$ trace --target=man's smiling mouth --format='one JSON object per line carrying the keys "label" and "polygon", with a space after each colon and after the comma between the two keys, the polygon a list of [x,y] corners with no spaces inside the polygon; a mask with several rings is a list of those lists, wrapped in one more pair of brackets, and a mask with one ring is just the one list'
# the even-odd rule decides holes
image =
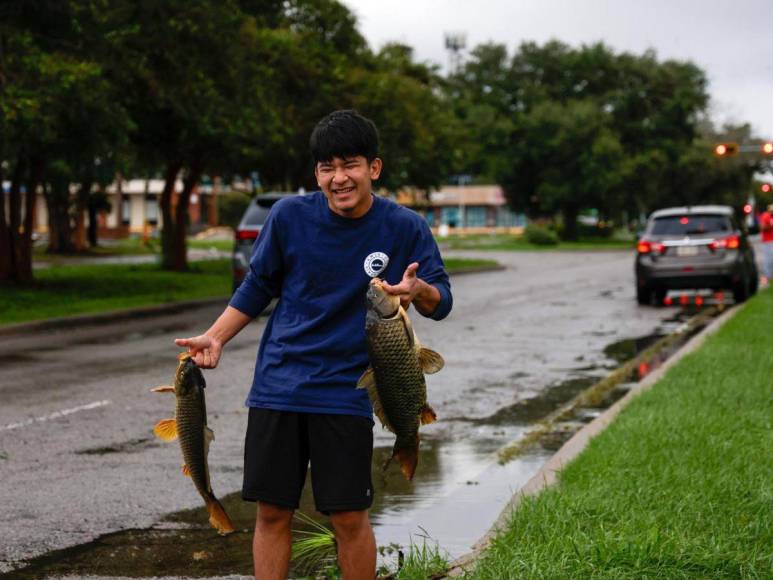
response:
{"label": "man's smiling mouth", "polygon": [[356,187],[349,187],[345,188],[341,188],[335,189],[332,191],[336,194],[346,194],[355,191]]}

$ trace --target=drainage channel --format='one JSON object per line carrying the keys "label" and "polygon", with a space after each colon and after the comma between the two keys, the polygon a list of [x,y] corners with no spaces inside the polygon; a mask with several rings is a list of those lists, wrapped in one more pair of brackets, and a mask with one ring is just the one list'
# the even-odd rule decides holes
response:
{"label": "drainage channel", "polygon": [[[622,364],[600,381],[598,373],[609,373],[612,367],[583,369],[596,374],[581,374],[546,388],[538,395],[479,419],[460,417],[446,419],[465,425],[465,437],[424,437],[420,451],[420,471],[414,482],[406,482],[395,468],[384,473],[380,467],[391,452],[391,447],[378,447],[374,450],[373,475],[375,498],[371,516],[378,544],[394,555],[393,548],[428,542],[431,548],[436,545],[451,559],[467,552],[472,544],[485,534],[509,500],[571,435],[619,398],[637,381],[658,366],[715,317],[721,306],[702,309],[683,309],[652,335],[613,343],[604,351],[611,361]],[[175,512],[150,529],[132,529],[103,535],[88,543],[47,554],[26,562],[23,568],[7,573],[6,578],[40,578],[52,576],[209,577],[252,574],[251,545],[256,505],[242,501],[238,492],[221,498],[238,531],[226,537],[218,537],[208,525],[204,508]],[[327,523],[315,510],[309,484],[301,499],[300,511]],[[300,521],[293,524],[297,531],[310,531],[310,527]],[[393,565],[392,556],[382,556],[383,564]],[[136,451],[154,442],[141,440]],[[122,452],[98,449],[92,452]]]}

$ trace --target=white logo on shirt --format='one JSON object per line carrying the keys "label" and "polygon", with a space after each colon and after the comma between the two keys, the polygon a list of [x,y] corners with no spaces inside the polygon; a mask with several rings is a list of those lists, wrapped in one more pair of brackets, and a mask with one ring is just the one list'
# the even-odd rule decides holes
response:
{"label": "white logo on shirt", "polygon": [[389,262],[389,257],[385,254],[381,252],[373,252],[367,256],[364,262],[364,268],[366,273],[372,278],[377,276],[385,270]]}

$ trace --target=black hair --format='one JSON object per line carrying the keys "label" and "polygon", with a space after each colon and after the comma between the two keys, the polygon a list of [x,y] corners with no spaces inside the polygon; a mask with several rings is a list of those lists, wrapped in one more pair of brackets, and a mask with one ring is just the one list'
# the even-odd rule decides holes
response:
{"label": "black hair", "polygon": [[370,163],[378,156],[379,140],[378,130],[373,122],[353,110],[339,110],[329,114],[319,121],[311,134],[310,147],[314,163],[332,161],[333,157],[345,158],[363,155]]}

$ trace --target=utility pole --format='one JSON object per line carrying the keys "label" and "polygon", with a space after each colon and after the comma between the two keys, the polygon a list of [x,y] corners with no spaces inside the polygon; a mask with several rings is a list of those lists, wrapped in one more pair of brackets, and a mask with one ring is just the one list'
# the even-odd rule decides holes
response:
{"label": "utility pole", "polygon": [[445,47],[449,54],[449,75],[457,73],[461,67],[461,53],[466,47],[466,33],[462,32],[445,32]]}

